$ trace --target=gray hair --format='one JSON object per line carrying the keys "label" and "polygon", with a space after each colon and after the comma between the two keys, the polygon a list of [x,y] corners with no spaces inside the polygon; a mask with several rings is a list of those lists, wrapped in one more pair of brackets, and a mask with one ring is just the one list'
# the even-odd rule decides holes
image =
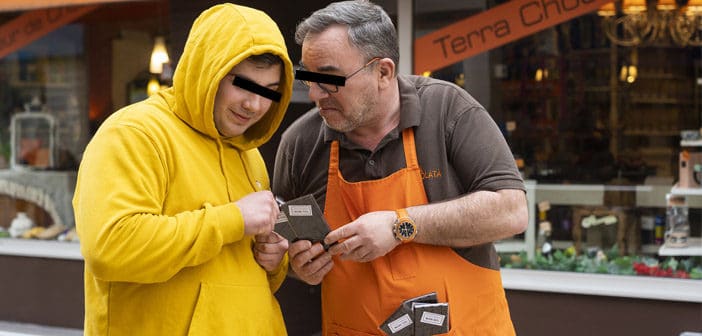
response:
{"label": "gray hair", "polygon": [[358,49],[369,60],[374,57],[391,58],[397,67],[399,63],[399,49],[396,28],[383,8],[366,0],[336,2],[331,4],[326,7],[316,11],[297,25],[295,37],[296,43],[300,45],[308,34],[317,34],[336,24],[349,26],[349,42]]}

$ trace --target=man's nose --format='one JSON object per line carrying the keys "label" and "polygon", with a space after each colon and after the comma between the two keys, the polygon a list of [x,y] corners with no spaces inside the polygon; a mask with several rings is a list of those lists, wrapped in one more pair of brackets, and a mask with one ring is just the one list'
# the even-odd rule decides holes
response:
{"label": "man's nose", "polygon": [[262,108],[264,105],[264,100],[265,98],[257,94],[253,93],[252,93],[250,94],[249,94],[244,103],[244,107],[249,111],[255,113],[260,113]]}

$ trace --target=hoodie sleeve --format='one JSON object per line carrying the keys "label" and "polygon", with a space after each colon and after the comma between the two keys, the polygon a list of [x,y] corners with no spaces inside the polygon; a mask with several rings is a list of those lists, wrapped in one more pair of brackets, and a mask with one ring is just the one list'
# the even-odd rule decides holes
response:
{"label": "hoodie sleeve", "polygon": [[146,283],[162,282],[172,277],[183,268],[204,263],[216,256],[225,244],[242,239],[244,232],[243,219],[238,207],[232,203],[219,206],[203,205],[201,209],[180,212],[169,216],[161,214],[169,183],[169,173],[165,167],[163,155],[152,140],[143,132],[130,126],[112,124],[99,131],[86,149],[80,168],[73,202],[77,229],[81,242],[81,250],[87,267],[97,278],[107,281],[122,281]]}

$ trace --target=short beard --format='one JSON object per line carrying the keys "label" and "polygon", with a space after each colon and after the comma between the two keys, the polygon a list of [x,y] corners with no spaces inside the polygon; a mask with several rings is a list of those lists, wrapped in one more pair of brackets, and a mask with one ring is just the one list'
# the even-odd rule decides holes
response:
{"label": "short beard", "polygon": [[331,125],[326,118],[322,117],[323,120],[326,126],[340,133],[345,133],[353,131],[362,126],[372,117],[371,112],[377,104],[376,97],[372,96],[369,92],[363,91],[358,101],[364,102],[363,104],[356,106],[356,110],[360,109],[360,112],[350,116],[346,116],[341,119],[341,123],[336,125]]}
{"label": "short beard", "polygon": [[348,121],[350,120],[345,119],[341,125],[334,125],[330,124],[326,118],[322,117],[323,120],[325,125],[331,129],[341,133],[345,133],[353,130],[358,127],[359,123]]}

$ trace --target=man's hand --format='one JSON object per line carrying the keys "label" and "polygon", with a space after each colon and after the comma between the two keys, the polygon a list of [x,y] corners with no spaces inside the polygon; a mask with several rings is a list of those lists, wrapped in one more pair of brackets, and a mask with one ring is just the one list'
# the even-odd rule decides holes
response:
{"label": "man's hand", "polygon": [[289,246],[289,244],[287,240],[275,232],[271,232],[268,234],[255,235],[255,242],[253,247],[254,257],[257,263],[263,267],[266,271],[271,272],[275,271],[280,264]]}
{"label": "man's hand", "polygon": [[322,282],[323,278],[333,268],[333,263],[331,255],[325,251],[321,243],[312,244],[309,240],[300,240],[291,244],[288,251],[289,255],[289,263],[295,275],[301,280],[311,285],[316,285]]}
{"label": "man's hand", "polygon": [[273,231],[275,223],[280,211],[277,203],[274,198],[273,194],[269,191],[265,190],[248,194],[235,202],[239,208],[244,219],[245,231],[245,235],[253,235],[268,234]]}
{"label": "man's hand", "polygon": [[360,262],[368,262],[385,255],[401,243],[394,236],[393,231],[393,225],[397,217],[395,211],[378,211],[365,214],[353,221],[329,233],[325,239],[325,243],[330,244],[338,242],[327,251],[333,255],[339,255],[342,259]]}

